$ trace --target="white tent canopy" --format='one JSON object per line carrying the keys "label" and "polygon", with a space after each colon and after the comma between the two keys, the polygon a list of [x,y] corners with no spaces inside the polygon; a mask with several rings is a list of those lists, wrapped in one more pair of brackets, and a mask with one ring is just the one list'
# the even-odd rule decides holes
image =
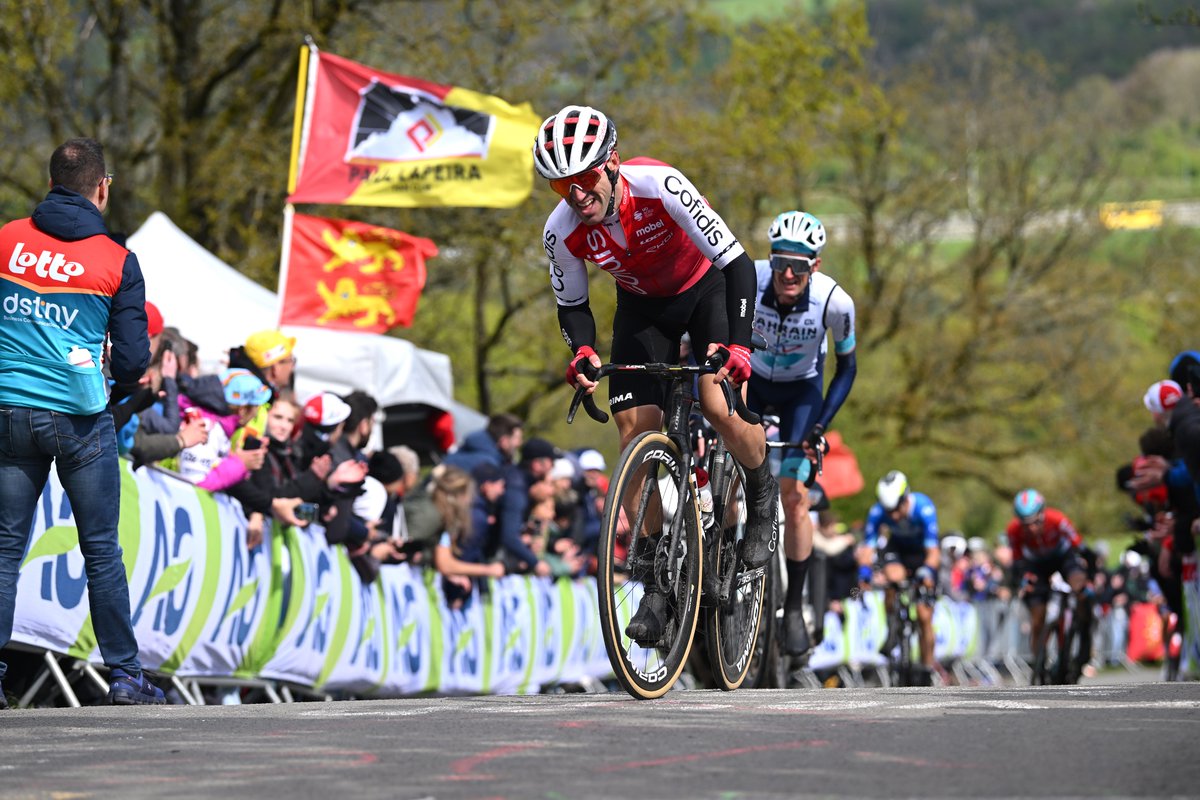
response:
{"label": "white tent canopy", "polygon": [[[146,284],[146,298],[160,309],[167,325],[178,328],[183,335],[197,344],[202,367],[211,371],[224,362],[228,349],[244,342],[251,333],[277,327],[279,305],[278,296],[229,266],[185,234],[163,212],[154,212],[126,243],[138,257]],[[487,423],[482,415],[454,401],[450,357],[418,348],[408,341],[389,336],[303,327],[286,327],[284,332],[297,338],[296,390],[302,401],[322,390],[344,393],[356,388],[371,393],[383,407],[420,402],[452,413],[459,438]]]}

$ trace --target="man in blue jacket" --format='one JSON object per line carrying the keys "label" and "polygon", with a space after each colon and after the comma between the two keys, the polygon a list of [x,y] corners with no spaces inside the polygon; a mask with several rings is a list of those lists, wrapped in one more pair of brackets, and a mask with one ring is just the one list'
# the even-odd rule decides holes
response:
{"label": "man in blue jacket", "polygon": [[[11,638],[19,568],[27,549],[37,503],[54,462],[73,512],[88,583],[91,620],[104,662],[112,670],[108,701],[114,704],[164,704],[164,694],[143,676],[130,615],[129,590],[118,537],[120,476],[113,418],[107,407],[107,384],[101,369],[107,335],[111,344],[107,365],[116,384],[135,384],[149,365],[150,355],[143,279],[137,258],[109,236],[101,215],[108,205],[111,180],[99,142],[77,137],[56,148],[50,160],[50,192],[31,217],[10,222],[0,230],[0,400],[0,648]],[[0,662],[0,678],[7,667]]]}

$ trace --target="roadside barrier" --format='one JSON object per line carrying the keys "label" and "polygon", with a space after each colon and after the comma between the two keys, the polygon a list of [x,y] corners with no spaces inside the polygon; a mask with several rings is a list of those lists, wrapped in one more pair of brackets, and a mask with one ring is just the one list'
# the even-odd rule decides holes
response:
{"label": "roadside barrier", "polygon": [[[448,607],[435,571],[385,565],[374,583],[364,586],[342,547],[329,547],[318,524],[302,530],[274,527],[255,551],[246,552],[246,523],[238,504],[223,495],[213,495],[166,472],[148,467],[135,471],[122,460],[121,539],[141,660],[149,670],[190,679],[272,681],[325,693],[386,696],[420,693],[535,693],[547,684],[588,682],[612,675],[600,635],[595,580],[558,581],[517,575],[490,582],[488,593],[474,592],[461,608]],[[72,511],[54,473],[41,497],[19,581],[12,642],[95,664],[100,660],[88,610],[86,582]],[[940,661],[1000,665],[1017,675],[1028,658],[1027,617],[1019,601],[969,603],[941,597],[934,606],[935,655]],[[813,670],[883,665],[879,652],[888,632],[881,591],[843,601],[843,616],[826,613],[824,641],[809,660]],[[1097,651],[1106,661],[1123,653],[1128,634],[1124,620],[1110,614],[1098,620]],[[1200,665],[1200,619],[1185,613],[1182,674],[1195,677]],[[1193,570],[1184,588],[1188,609],[1200,605],[1200,585]],[[61,677],[56,663],[48,670]]]}
{"label": "roadside barrier", "polygon": [[[594,582],[512,576],[492,582],[489,594],[475,592],[459,610],[447,607],[437,573],[403,565],[382,567],[377,581],[364,587],[343,548],[326,545],[321,527],[272,529],[261,547],[247,553],[245,520],[237,503],[222,495],[213,495],[167,473],[146,467],[135,472],[123,460],[120,536],[130,589],[132,616],[144,666],[154,671],[191,678],[269,679],[321,691],[383,696],[428,692],[534,693],[547,683],[579,681],[611,672],[599,633]],[[100,664],[88,608],[84,567],[70,505],[54,475],[42,495],[18,585],[13,642]]]}

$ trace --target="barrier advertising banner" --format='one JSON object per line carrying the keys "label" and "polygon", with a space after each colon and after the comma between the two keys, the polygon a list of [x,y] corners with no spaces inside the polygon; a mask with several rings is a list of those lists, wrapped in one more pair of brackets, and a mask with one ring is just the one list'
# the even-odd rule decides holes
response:
{"label": "barrier advertising banner", "polygon": [[[511,576],[489,582],[453,608],[446,602],[438,573],[405,565],[383,567],[374,583],[364,586],[342,547],[329,547],[319,525],[301,529],[273,527],[253,551],[246,548],[246,524],[238,504],[223,495],[213,495],[169,473],[146,467],[135,471],[123,460],[120,534],[130,591],[132,617],[143,664],[153,670],[189,677],[263,678],[326,691],[385,696],[419,693],[527,693],[557,681],[572,682],[612,675],[600,634],[595,581]],[[86,580],[70,503],[53,473],[40,499],[18,585],[13,641],[98,663],[100,659],[88,609]],[[811,655],[812,669],[882,664],[887,628],[882,592],[868,592],[843,604],[844,615],[826,614],[824,643]],[[941,597],[934,606],[935,650],[940,659],[979,657],[980,615],[975,605]],[[1197,664],[1197,623],[1190,614],[1185,619],[1185,670]],[[1199,595],[1193,575],[1186,585],[1189,608]]]}

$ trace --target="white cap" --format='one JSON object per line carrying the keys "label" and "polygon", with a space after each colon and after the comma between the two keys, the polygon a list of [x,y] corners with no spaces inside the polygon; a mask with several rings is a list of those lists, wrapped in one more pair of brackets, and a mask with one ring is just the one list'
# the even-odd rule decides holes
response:
{"label": "white cap", "polygon": [[598,470],[603,472],[607,472],[607,468],[605,460],[602,454],[598,451],[594,449],[588,449],[579,454],[579,464],[583,470]]}
{"label": "white cap", "polygon": [[549,475],[550,479],[575,479],[575,470],[574,466],[570,460],[566,458],[557,458],[554,462]]}
{"label": "white cap", "polygon": [[1152,384],[1147,390],[1143,398],[1144,404],[1147,410],[1156,415],[1169,411],[1177,404],[1182,395],[1182,390],[1178,383],[1172,380],[1163,380]]}
{"label": "white cap", "polygon": [[387,501],[387,492],[384,486],[377,479],[367,476],[364,481],[362,494],[355,498],[352,508],[354,515],[366,522],[373,522],[379,520],[383,515]]}
{"label": "white cap", "polygon": [[987,547],[985,540],[981,537],[970,537],[967,542],[967,549],[969,552],[986,551]]}

